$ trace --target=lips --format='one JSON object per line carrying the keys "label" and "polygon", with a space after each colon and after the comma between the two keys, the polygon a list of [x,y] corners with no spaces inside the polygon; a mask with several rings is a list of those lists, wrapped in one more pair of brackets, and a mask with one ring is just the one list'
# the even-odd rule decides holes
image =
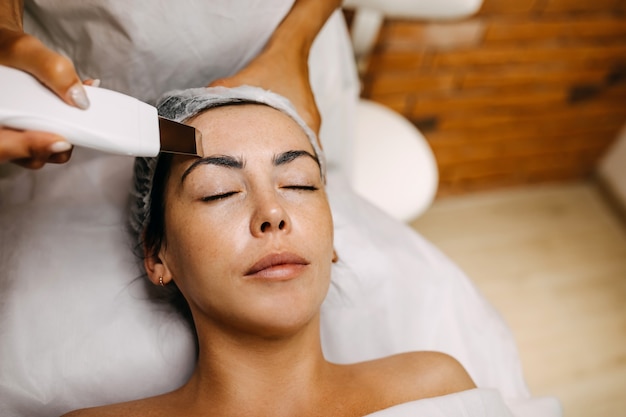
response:
{"label": "lips", "polygon": [[248,276],[256,276],[268,278],[288,278],[301,270],[301,269],[309,264],[307,260],[300,256],[295,254],[286,252],[286,253],[271,254],[262,258],[249,268],[245,275]]}

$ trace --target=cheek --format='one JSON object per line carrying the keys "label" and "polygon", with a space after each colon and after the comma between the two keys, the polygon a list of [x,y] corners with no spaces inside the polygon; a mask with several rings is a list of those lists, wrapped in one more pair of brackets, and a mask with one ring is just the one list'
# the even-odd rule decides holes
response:
{"label": "cheek", "polygon": [[319,252],[327,254],[327,252],[332,253],[333,249],[333,238],[334,230],[332,216],[328,202],[324,200],[320,200],[314,204],[309,204],[305,219],[307,240],[315,245],[315,249]]}
{"label": "cheek", "polygon": [[199,205],[198,207],[172,207],[166,218],[166,233],[167,239],[166,260],[173,273],[180,279],[186,277],[193,278],[206,275],[222,274],[226,265],[227,254],[237,252],[241,239],[235,239],[237,226],[233,221],[233,216],[222,216],[214,212],[210,213]]}

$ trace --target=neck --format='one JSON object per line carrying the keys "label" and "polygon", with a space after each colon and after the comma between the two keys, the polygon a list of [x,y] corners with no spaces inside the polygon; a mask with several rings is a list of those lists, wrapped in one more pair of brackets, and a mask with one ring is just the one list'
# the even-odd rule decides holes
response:
{"label": "neck", "polygon": [[232,410],[235,408],[247,415],[252,415],[263,410],[272,410],[271,415],[280,415],[278,407],[288,414],[293,413],[293,408],[300,409],[306,404],[312,404],[323,389],[325,376],[332,367],[324,358],[322,354],[319,327],[319,317],[316,317],[309,325],[292,334],[277,336],[256,336],[239,332],[218,331],[214,328],[209,331],[199,331],[199,358],[194,374],[185,388],[192,392],[198,404],[209,404],[215,409],[216,404],[223,404]]}

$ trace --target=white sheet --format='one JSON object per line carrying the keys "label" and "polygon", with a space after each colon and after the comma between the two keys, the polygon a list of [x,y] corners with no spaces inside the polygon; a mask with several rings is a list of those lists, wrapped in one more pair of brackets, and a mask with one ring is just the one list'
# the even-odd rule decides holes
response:
{"label": "white sheet", "polygon": [[[0,416],[50,416],[75,408],[142,397],[175,388],[185,380],[193,366],[193,344],[190,334],[172,311],[146,299],[142,282],[135,279],[139,274],[124,231],[124,204],[132,159],[112,156],[94,158],[93,152],[79,149],[68,166],[51,166],[37,172],[18,170],[13,177],[0,179],[0,249],[0,377]],[[524,401],[529,398],[512,336],[497,314],[456,266],[418,235],[353,194],[341,176],[329,172],[329,191],[336,227],[336,245],[341,261],[333,268],[333,284],[322,309],[323,350],[331,361],[352,362],[409,350],[432,349],[450,353],[462,362],[479,386],[497,388],[504,397]]]}
{"label": "white sheet", "polygon": [[410,416],[431,417],[455,417],[459,416],[468,417],[513,417],[513,415],[506,405],[497,391],[486,389],[474,389],[444,396],[420,400],[402,404],[370,414],[364,417],[406,417]]}
{"label": "white sheet", "polygon": [[475,389],[458,393],[401,404],[381,411],[370,414],[364,417],[412,417],[416,416],[425,417],[531,417],[546,415],[559,415],[561,411],[559,404],[552,399],[536,399],[507,404],[496,389]]}

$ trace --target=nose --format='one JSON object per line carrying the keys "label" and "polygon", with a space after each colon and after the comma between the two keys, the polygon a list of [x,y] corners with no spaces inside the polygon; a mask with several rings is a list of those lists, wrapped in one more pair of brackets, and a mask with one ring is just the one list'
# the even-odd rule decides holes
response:
{"label": "nose", "polygon": [[254,237],[261,237],[270,233],[283,232],[289,232],[291,225],[291,221],[285,208],[278,197],[275,193],[267,193],[258,197],[253,217],[251,220],[251,232]]}

